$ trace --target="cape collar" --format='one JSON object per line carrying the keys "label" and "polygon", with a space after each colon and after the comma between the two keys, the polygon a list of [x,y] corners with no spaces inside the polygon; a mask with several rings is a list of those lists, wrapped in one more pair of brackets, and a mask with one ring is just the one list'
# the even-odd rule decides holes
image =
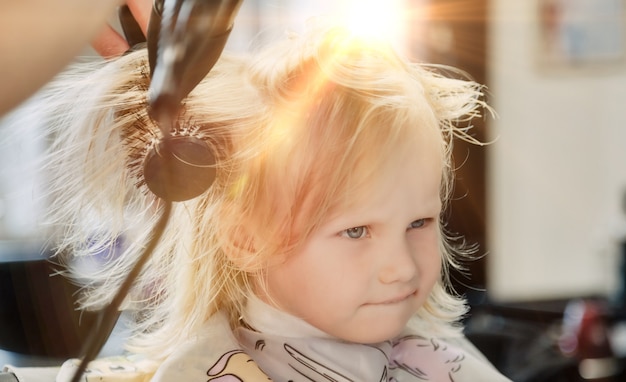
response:
{"label": "cape collar", "polygon": [[248,326],[237,329],[236,335],[245,352],[258,364],[261,369],[275,381],[324,381],[349,382],[416,381],[452,381],[453,375],[460,370],[466,356],[462,350],[437,339],[427,338],[416,334],[407,329],[399,336],[391,340],[375,344],[364,344],[347,342],[331,336],[310,325],[305,321],[274,308],[256,298],[251,298],[243,318]]}

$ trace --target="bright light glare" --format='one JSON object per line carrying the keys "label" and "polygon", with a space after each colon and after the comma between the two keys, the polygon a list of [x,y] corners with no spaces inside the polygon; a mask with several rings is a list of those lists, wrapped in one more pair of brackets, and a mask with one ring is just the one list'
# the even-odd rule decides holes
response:
{"label": "bright light glare", "polygon": [[346,26],[355,34],[365,37],[379,39],[396,39],[402,36],[404,31],[403,7],[400,5],[406,2],[399,0],[345,0],[346,4],[343,12]]}

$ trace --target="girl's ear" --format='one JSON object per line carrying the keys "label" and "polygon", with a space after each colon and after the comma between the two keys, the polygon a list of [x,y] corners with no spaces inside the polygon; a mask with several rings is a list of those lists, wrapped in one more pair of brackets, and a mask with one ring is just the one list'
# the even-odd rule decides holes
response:
{"label": "girl's ear", "polygon": [[234,265],[237,270],[247,273],[253,273],[261,267],[257,263],[259,262],[254,259],[254,252],[249,250],[241,249],[229,251],[226,255],[230,263]]}
{"label": "girl's ear", "polygon": [[225,251],[227,259],[232,263],[237,270],[248,273],[258,273],[272,267],[285,261],[288,256],[277,248],[270,248],[261,240],[256,239],[250,235],[246,236],[242,235],[238,235],[239,240],[233,240],[231,246]]}
{"label": "girl's ear", "polygon": [[260,257],[256,249],[255,241],[251,234],[244,229],[240,227],[237,233],[233,233],[229,241],[229,245],[226,247],[225,254],[227,258],[234,266],[237,270],[248,273],[256,272],[264,268],[261,263]]}

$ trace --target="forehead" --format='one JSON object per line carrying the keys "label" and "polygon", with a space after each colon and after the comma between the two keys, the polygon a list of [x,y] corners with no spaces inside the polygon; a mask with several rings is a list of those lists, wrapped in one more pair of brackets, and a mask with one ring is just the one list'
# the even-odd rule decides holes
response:
{"label": "forehead", "polygon": [[430,136],[410,144],[405,141],[405,145],[400,145],[385,158],[378,158],[368,163],[355,163],[354,174],[352,181],[339,188],[335,194],[331,195],[332,201],[329,213],[334,214],[340,211],[372,209],[385,204],[387,200],[394,196],[398,188],[403,188],[403,195],[407,196],[403,202],[407,208],[418,209],[424,208],[429,210],[441,208],[441,187],[445,165],[439,142],[436,137]]}

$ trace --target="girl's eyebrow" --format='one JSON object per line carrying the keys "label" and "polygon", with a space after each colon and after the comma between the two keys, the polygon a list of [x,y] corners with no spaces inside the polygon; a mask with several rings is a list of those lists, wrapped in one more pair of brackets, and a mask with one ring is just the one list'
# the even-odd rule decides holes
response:
{"label": "girl's eyebrow", "polygon": [[[374,222],[385,219],[376,218],[376,213],[371,208],[355,207],[346,207],[340,209],[336,212],[330,214],[323,224],[326,225],[335,223],[339,224],[343,221],[369,221]],[[424,218],[435,215],[439,215],[443,209],[442,199],[438,198],[431,203],[422,203],[420,207],[414,209],[417,211],[411,215],[416,219]]]}

